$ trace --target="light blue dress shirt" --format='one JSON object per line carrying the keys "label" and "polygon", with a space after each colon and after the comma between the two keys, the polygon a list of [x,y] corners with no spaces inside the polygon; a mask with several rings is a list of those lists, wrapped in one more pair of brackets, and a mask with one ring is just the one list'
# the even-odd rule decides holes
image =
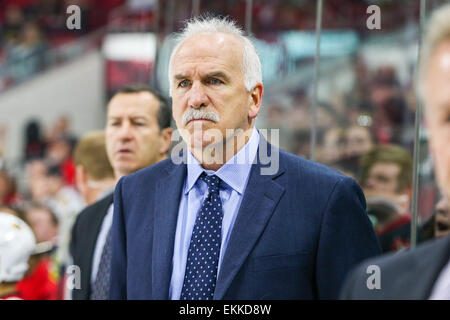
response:
{"label": "light blue dress shirt", "polygon": [[187,154],[187,173],[181,198],[178,215],[174,246],[173,263],[173,267],[169,295],[170,299],[175,300],[179,300],[183,284],[185,272],[188,250],[193,229],[197,215],[208,193],[207,184],[203,181],[198,179],[202,172],[209,174],[214,174],[222,180],[221,188],[219,192],[223,208],[222,235],[221,248],[218,269],[219,274],[224,254],[226,250],[229,239],[247,184],[252,164],[256,156],[260,137],[256,128],[253,128],[252,134],[249,140],[245,146],[216,172],[203,169],[201,165],[189,151]]}

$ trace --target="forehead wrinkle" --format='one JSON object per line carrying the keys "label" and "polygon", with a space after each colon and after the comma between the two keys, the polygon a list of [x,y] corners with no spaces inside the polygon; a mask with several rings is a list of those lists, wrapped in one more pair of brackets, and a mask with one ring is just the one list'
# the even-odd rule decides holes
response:
{"label": "forehead wrinkle", "polygon": [[[215,33],[203,32],[187,39],[182,42],[175,53],[173,58],[172,65],[173,69],[171,73],[176,74],[175,69],[177,62],[181,59],[188,60],[182,64],[191,63],[201,62],[208,62],[209,59],[216,60],[212,63],[217,64],[228,65],[242,73],[243,68],[243,51],[244,45],[242,40],[232,35],[221,33]],[[237,59],[240,63],[234,63]],[[229,48],[225,48],[228,43]]]}
{"label": "forehead wrinkle", "polygon": [[425,114],[427,118],[434,118],[439,114],[447,109],[446,107],[450,106],[450,90],[448,90],[448,84],[450,81],[450,43],[446,42],[437,47],[430,59],[428,68],[426,74],[426,80],[424,84],[425,94],[424,98],[426,102]]}
{"label": "forehead wrinkle", "polygon": [[179,71],[174,69],[174,79],[181,79],[187,77],[191,77],[196,74],[198,74],[202,77],[214,73],[223,73],[228,76],[233,72],[233,68],[229,64],[225,63],[219,59],[211,59],[214,61],[205,61],[208,59],[201,59],[204,65],[199,66],[195,65],[198,63],[198,59],[192,58],[187,61],[180,64]]}

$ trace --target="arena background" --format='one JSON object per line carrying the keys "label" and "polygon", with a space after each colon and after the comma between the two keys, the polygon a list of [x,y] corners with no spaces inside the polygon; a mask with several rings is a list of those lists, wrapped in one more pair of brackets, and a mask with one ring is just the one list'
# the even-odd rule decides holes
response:
{"label": "arena background", "polygon": [[[401,238],[393,250],[410,247],[410,231],[414,230],[412,245],[427,237],[439,195],[433,176],[433,164],[428,149],[427,131],[421,118],[415,119],[419,104],[415,83],[422,26],[431,11],[446,1],[427,1],[423,8],[419,0],[386,1],[336,0],[315,1],[299,0],[210,0],[206,1],[152,0],[1,0],[0,8],[0,205],[20,205],[24,202],[52,198],[43,188],[47,182],[45,173],[39,178],[31,178],[31,163],[36,159],[46,159],[63,167],[63,187],[76,188],[71,169],[71,153],[78,138],[88,131],[104,128],[106,105],[109,97],[121,86],[136,82],[147,83],[168,95],[167,69],[169,56],[173,46],[173,33],[180,29],[186,19],[203,14],[228,16],[238,22],[248,34],[253,36],[262,61],[265,90],[262,111],[257,120],[257,128],[280,129],[280,146],[288,151],[327,164],[361,181],[360,158],[375,145],[393,144],[405,148],[411,156],[416,155],[412,174],[416,172],[417,187],[411,193],[411,200],[403,220],[408,239]],[[66,9],[73,4],[81,8],[81,28],[69,29],[66,22],[72,14]],[[380,28],[374,27],[373,12],[367,9],[373,4],[379,9]]]}

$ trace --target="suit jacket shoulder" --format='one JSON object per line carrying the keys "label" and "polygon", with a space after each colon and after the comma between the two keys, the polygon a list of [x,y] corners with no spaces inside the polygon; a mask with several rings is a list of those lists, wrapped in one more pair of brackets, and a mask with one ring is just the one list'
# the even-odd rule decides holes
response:
{"label": "suit jacket shoulder", "polygon": [[301,178],[302,175],[309,178],[319,180],[323,180],[328,182],[335,183],[342,180],[346,180],[350,181],[354,179],[347,176],[336,170],[326,166],[320,163],[309,160],[300,156],[298,156],[283,150],[280,150],[280,162],[284,164],[285,168],[291,173],[297,171]]}
{"label": "suit jacket shoulder", "polygon": [[113,202],[113,195],[111,192],[111,194],[96,202],[88,206],[81,211],[78,215],[76,219],[76,225],[83,225],[91,222],[93,218],[94,215],[98,215],[102,219],[106,214],[110,204]]}
{"label": "suit jacket shoulder", "polygon": [[[350,274],[341,293],[341,299],[373,299],[380,300],[403,299],[411,300],[420,299],[428,299],[440,272],[447,262],[450,256],[450,236],[446,238],[428,241],[411,250],[394,253],[390,253],[373,259],[366,260],[354,269]],[[372,273],[367,271],[369,266],[374,266],[379,269],[380,279],[380,288],[369,289],[367,285],[367,280]]]}
{"label": "suit jacket shoulder", "polygon": [[171,158],[168,158],[153,165],[142,169],[121,178],[121,183],[125,186],[130,186],[127,188],[122,188],[125,190],[132,190],[133,193],[143,187],[144,187],[143,191],[150,191],[147,189],[156,185],[158,181],[171,174],[173,170],[180,166],[186,166],[182,164],[178,165],[173,162]]}

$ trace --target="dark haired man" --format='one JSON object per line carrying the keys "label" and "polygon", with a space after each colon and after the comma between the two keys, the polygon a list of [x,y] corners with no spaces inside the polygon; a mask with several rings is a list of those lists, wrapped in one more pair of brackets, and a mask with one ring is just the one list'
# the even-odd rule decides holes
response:
{"label": "dark haired man", "polygon": [[[167,102],[160,94],[144,85],[132,85],[120,89],[110,100],[107,107],[106,142],[106,147],[109,160],[113,168],[116,181],[122,177],[141,169],[152,165],[166,158],[171,141],[172,128],[170,128],[171,112]],[[81,275],[81,288],[72,290],[72,298],[77,300],[84,299],[107,299],[109,290],[110,248],[110,231],[113,214],[113,195],[109,194],[99,201],[84,209],[77,218],[72,233],[71,251],[74,264],[80,267]]]}

